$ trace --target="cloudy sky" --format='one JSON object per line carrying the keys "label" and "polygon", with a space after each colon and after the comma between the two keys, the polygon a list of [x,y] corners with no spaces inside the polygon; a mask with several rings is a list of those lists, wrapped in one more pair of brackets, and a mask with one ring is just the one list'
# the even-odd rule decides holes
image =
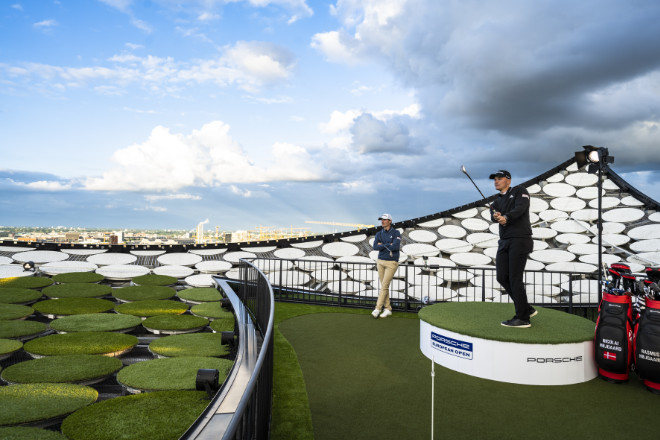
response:
{"label": "cloudy sky", "polygon": [[380,213],[391,212],[396,220],[426,215],[476,200],[478,194],[459,169],[463,163],[487,195],[494,192],[486,175],[499,168],[511,170],[516,184],[568,160],[585,144],[608,147],[617,160],[613,168],[637,188],[660,201],[660,3],[653,0],[516,1],[360,0],[167,0],[7,1],[0,2],[0,225],[166,228],[192,228],[203,219],[224,229],[250,229],[256,226],[301,227],[309,220],[373,224]]}

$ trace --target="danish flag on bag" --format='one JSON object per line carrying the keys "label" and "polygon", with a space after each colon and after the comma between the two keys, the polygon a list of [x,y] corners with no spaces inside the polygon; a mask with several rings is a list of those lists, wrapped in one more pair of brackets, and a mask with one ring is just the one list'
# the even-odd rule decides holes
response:
{"label": "danish flag on bag", "polygon": [[616,360],[616,353],[609,352],[605,351],[603,355],[604,358],[610,360]]}

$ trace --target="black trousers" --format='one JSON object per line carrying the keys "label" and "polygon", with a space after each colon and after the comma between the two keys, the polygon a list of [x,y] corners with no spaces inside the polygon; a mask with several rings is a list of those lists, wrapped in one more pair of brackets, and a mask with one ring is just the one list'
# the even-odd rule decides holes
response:
{"label": "black trousers", "polygon": [[497,280],[513,300],[515,307],[516,317],[523,320],[529,320],[533,310],[528,301],[523,280],[523,272],[529,255],[533,249],[533,242],[530,236],[517,238],[500,239],[498,243],[498,250],[496,256],[496,274]]}

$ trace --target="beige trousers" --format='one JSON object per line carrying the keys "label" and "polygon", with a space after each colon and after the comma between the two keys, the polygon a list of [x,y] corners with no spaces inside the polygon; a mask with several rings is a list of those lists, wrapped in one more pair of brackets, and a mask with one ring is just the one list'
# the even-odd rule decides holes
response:
{"label": "beige trousers", "polygon": [[376,309],[380,311],[383,307],[391,311],[392,310],[390,302],[389,289],[391,281],[398,267],[398,261],[390,261],[378,259],[377,262],[377,268],[381,287],[376,307]]}

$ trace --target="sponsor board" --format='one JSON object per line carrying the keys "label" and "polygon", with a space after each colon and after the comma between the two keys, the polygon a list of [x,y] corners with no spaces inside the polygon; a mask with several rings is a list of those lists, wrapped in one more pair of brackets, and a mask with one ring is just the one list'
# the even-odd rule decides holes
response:
{"label": "sponsor board", "polygon": [[424,355],[438,364],[450,369],[466,374],[487,379],[511,383],[537,385],[564,385],[585,382],[598,376],[594,356],[594,340],[577,343],[555,344],[531,344],[515,343],[484,339],[461,334],[433,326],[425,321],[420,321],[420,348]]}

